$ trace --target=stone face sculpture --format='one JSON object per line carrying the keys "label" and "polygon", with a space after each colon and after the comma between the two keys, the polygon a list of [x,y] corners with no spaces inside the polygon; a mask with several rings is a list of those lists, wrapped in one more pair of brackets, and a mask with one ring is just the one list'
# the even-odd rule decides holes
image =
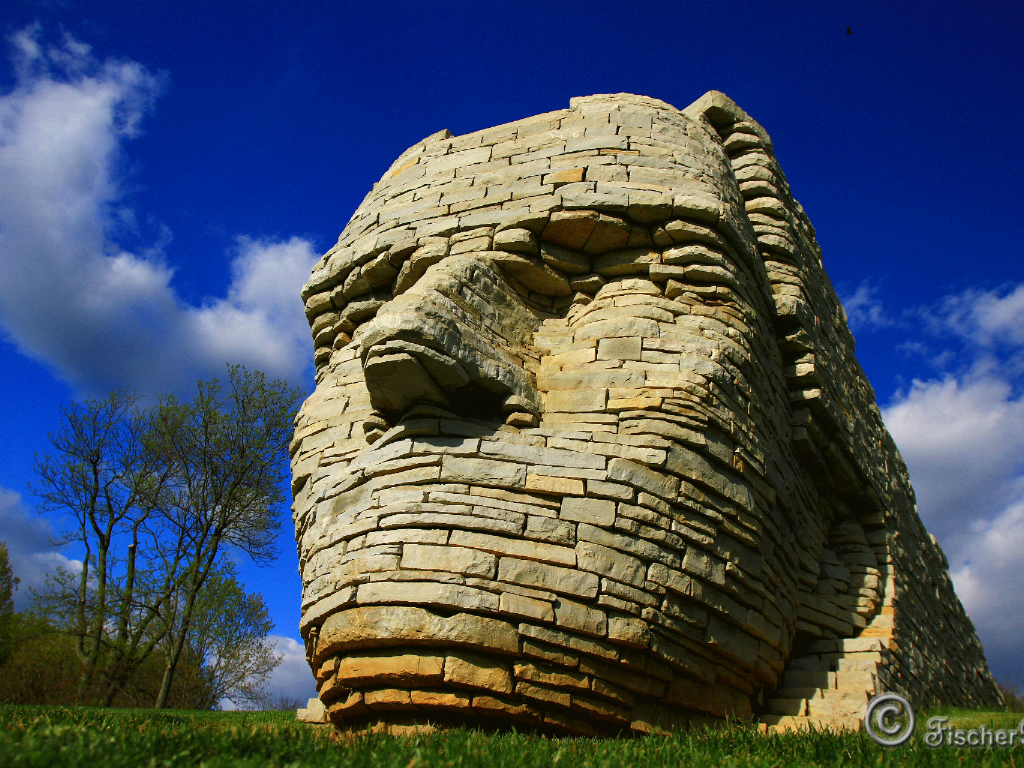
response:
{"label": "stone face sculpture", "polygon": [[623,94],[578,98],[566,109],[463,136],[437,133],[405,152],[367,196],[302,291],[316,346],[317,386],[297,417],[293,454],[294,519],[303,584],[301,629],[325,712],[338,727],[468,724],[527,727],[574,733],[648,732],[730,717],[781,725],[853,723],[875,690],[903,691],[916,704],[993,704],[1000,700],[972,625],[953,591],[945,558],[918,518],[905,466],[881,419],[807,217],[793,199],[764,130],[724,95],[712,91],[682,112],[656,99]]}

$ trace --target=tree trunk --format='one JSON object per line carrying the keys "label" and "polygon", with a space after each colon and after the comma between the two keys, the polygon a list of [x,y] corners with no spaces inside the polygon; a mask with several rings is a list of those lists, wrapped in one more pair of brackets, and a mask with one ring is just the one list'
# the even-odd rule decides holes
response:
{"label": "tree trunk", "polygon": [[207,556],[200,561],[201,556],[197,556],[197,571],[188,586],[188,592],[185,608],[168,656],[157,699],[154,705],[154,709],[164,709],[166,706],[174,676],[187,636],[196,599],[208,575],[216,556],[219,545],[219,538],[214,538]]}
{"label": "tree trunk", "polygon": [[77,635],[75,639],[75,649],[81,665],[76,693],[76,701],[81,702],[84,698],[85,692],[90,682],[91,670],[85,642],[87,628],[86,609],[89,566],[89,550],[87,546],[80,579],[79,595],[76,620]]}

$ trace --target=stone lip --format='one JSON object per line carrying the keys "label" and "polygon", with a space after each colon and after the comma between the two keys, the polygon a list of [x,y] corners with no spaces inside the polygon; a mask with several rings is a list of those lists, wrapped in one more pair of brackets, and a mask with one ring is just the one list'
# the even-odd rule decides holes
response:
{"label": "stone lip", "polygon": [[655,732],[727,717],[758,718],[774,727],[847,722],[875,689],[963,707],[1000,701],[972,625],[955,597],[944,557],[917,517],[906,468],[881,420],[810,224],[792,195],[765,131],[724,94],[712,91],[684,110],[642,95],[600,94],[572,99],[568,108],[458,137],[441,130],[405,151],[368,195],[302,290],[316,350],[317,387],[297,416],[292,465],[296,537],[303,583],[302,632],[327,718],[343,728],[409,728],[429,722],[513,725],[567,733]]}

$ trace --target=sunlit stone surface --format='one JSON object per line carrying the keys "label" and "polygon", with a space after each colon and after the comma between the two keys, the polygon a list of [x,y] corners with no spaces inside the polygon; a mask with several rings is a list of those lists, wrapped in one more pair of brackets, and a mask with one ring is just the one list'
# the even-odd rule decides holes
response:
{"label": "sunlit stone surface", "polygon": [[954,594],[944,556],[917,516],[906,468],[880,417],[807,216],[793,199],[764,130],[724,95],[712,91],[683,111],[655,99],[621,93],[573,99],[570,108],[463,136],[437,133],[403,153],[366,198],[302,291],[316,346],[317,386],[297,419],[293,453],[294,516],[303,583],[302,631],[327,717],[341,728],[464,723],[591,734],[668,729],[732,716],[775,724],[855,724],[874,690],[904,691],[915,704],[991,704],[999,700],[972,624]]}

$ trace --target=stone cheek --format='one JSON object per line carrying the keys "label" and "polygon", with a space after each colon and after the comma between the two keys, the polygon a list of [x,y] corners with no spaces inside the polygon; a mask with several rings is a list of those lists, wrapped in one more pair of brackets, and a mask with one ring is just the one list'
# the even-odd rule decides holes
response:
{"label": "stone cheek", "polygon": [[460,137],[439,133],[404,153],[362,204],[302,291],[316,346],[317,386],[298,415],[292,459],[295,528],[303,583],[301,627],[320,697],[302,716],[325,716],[344,728],[466,723],[514,724],[572,733],[653,732],[725,717],[753,717],[775,726],[854,723],[876,686],[951,705],[991,703],[998,698],[973,629],[954,595],[943,556],[916,516],[905,468],[880,419],[869,384],[851,360],[853,346],[807,218],[792,198],[765,131],[728,99],[713,91],[682,112],[654,99],[620,94],[574,99],[569,109]]}

